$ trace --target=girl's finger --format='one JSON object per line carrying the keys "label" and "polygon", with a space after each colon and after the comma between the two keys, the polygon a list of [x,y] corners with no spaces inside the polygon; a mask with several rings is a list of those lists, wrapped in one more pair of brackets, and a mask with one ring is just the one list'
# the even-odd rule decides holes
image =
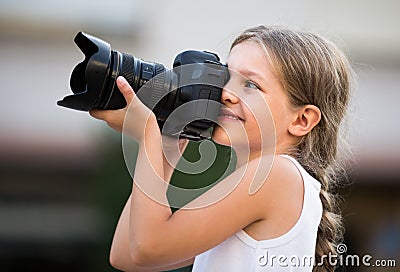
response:
{"label": "girl's finger", "polygon": [[94,110],[90,110],[89,113],[91,116],[97,119],[104,120],[106,120],[109,114],[110,110],[102,110],[92,109]]}
{"label": "girl's finger", "polygon": [[93,109],[94,110],[90,110],[89,113],[91,116],[97,119],[103,119],[101,118],[103,115],[101,110]]}
{"label": "girl's finger", "polygon": [[123,76],[119,76],[117,79],[117,85],[120,91],[124,97],[128,105],[130,104],[130,103],[133,99],[135,95],[135,94],[132,88],[127,81]]}

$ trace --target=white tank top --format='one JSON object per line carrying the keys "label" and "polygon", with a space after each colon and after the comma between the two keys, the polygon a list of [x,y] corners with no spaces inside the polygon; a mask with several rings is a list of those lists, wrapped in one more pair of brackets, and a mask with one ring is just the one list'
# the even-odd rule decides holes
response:
{"label": "white tank top", "polygon": [[281,236],[272,239],[259,241],[254,239],[243,230],[240,231],[217,246],[197,256],[196,255],[192,272],[225,272],[294,271],[312,271],[314,261],[317,233],[323,210],[319,195],[321,184],[315,179],[292,157],[285,155],[280,155],[292,161],[300,171],[304,185],[304,197],[301,215],[295,225],[286,233]]}

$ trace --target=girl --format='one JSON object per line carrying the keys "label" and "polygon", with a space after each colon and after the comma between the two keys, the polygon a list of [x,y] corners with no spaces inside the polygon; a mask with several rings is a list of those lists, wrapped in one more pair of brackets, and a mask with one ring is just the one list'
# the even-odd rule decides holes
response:
{"label": "girl", "polygon": [[[153,189],[152,197],[163,198],[168,186],[160,186],[159,179],[168,182],[173,172],[173,166],[163,153],[160,133],[154,114],[140,102],[126,80],[120,77],[116,81],[129,106],[123,110],[105,111],[92,111],[91,115],[108,123],[113,128],[121,132],[124,118],[134,115],[135,125],[126,124],[123,131],[138,141],[139,149],[132,192],[123,210],[115,233],[110,256],[111,264],[116,268],[127,271],[159,271],[177,268],[194,263],[193,271],[333,271],[334,267],[324,255],[335,254],[335,247],[341,237],[341,223],[331,191],[335,184],[334,172],[336,161],[339,128],[348,104],[351,69],[345,55],[334,45],[325,39],[313,34],[274,27],[261,26],[246,30],[233,42],[227,62],[230,71],[230,79],[222,91],[222,111],[212,135],[217,143],[233,146],[237,155],[237,170],[214,187],[222,188],[227,184],[234,184],[234,189],[210,205],[204,205],[213,195],[213,188],[188,205],[172,214],[165,198],[158,201],[150,198],[146,192]],[[261,170],[268,169],[267,175],[257,175]],[[185,142],[181,140],[181,148],[185,147]],[[265,127],[273,127],[273,133]],[[268,121],[269,112],[272,120]]]}

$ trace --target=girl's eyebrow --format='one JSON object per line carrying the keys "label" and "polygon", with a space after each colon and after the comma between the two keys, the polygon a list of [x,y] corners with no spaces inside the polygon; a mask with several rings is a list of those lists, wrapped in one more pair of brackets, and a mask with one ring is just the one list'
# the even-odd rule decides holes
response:
{"label": "girl's eyebrow", "polygon": [[253,77],[251,78],[256,78],[262,84],[268,87],[269,86],[268,81],[262,74],[256,71],[254,71],[246,68],[237,72],[240,72],[238,73],[248,78]]}
{"label": "girl's eyebrow", "polygon": [[261,74],[251,70],[247,69],[243,69],[241,72],[241,74],[248,76],[253,76],[257,77],[261,79],[263,79],[262,75]]}
{"label": "girl's eyebrow", "polygon": [[247,76],[254,76],[259,78],[263,80],[264,80],[262,74],[255,71],[251,70],[247,68],[240,68],[236,70],[234,69],[229,68],[229,65],[227,61],[226,64],[230,70],[240,75]]}
{"label": "girl's eyebrow", "polygon": [[231,69],[229,68],[229,64],[227,61],[226,64],[231,71],[245,78],[251,78],[249,77],[255,78],[263,85],[268,88],[270,87],[268,83],[268,81],[262,73],[252,70],[246,67],[239,67],[236,69]]}

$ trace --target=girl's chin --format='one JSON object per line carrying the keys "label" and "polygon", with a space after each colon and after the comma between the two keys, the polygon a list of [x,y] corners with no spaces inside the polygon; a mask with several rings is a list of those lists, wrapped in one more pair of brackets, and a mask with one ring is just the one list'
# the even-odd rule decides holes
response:
{"label": "girl's chin", "polygon": [[212,136],[213,141],[219,144],[232,147],[232,148],[247,149],[248,149],[250,145],[249,141],[250,139],[246,136],[248,135],[242,135],[239,130],[239,134],[237,130],[232,130],[233,132],[227,131],[218,125],[215,125]]}
{"label": "girl's chin", "polygon": [[213,141],[219,144],[227,146],[231,146],[231,143],[228,136],[225,131],[225,130],[220,127],[221,126],[216,125],[213,131],[212,137]]}

